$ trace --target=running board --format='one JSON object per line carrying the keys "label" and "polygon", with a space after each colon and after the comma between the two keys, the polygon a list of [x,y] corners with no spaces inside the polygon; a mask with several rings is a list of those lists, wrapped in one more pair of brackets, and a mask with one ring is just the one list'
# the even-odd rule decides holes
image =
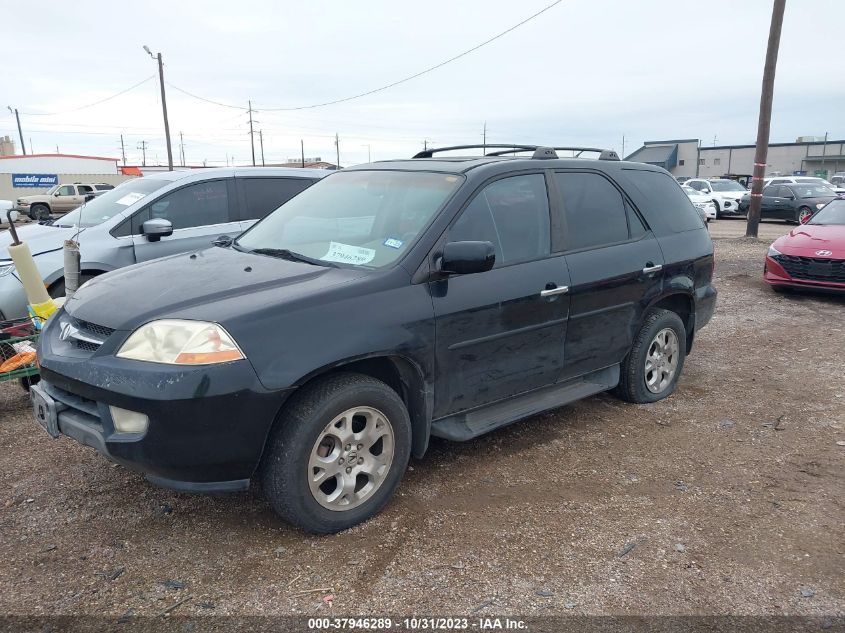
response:
{"label": "running board", "polygon": [[620,369],[618,364],[580,377],[546,387],[489,405],[442,418],[432,422],[431,435],[454,441],[466,441],[533,415],[568,404],[594,394],[614,388],[619,383]]}

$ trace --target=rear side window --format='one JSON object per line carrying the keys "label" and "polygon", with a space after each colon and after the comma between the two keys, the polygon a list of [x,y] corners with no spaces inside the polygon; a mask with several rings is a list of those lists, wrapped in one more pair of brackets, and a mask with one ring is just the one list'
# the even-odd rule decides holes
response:
{"label": "rear side window", "polygon": [[550,255],[550,220],[548,199],[544,176],[539,173],[505,178],[492,182],[481,190],[464,210],[449,232],[449,241],[490,241],[495,247],[497,267],[533,260]]}
{"label": "rear side window", "polygon": [[671,176],[663,172],[625,169],[625,173],[630,182],[640,194],[640,199],[636,200],[639,210],[652,230],[658,235],[662,235],[699,229],[704,227],[701,217],[689,198]]}
{"label": "rear side window", "polygon": [[246,206],[243,219],[261,219],[312,184],[315,180],[304,178],[268,178],[247,178],[239,179],[244,188]]}
{"label": "rear side window", "polygon": [[555,178],[561,195],[566,222],[566,236],[565,241],[567,250],[574,250],[621,242],[629,239],[629,233],[624,200],[621,193],[602,175],[591,173],[556,173]]}

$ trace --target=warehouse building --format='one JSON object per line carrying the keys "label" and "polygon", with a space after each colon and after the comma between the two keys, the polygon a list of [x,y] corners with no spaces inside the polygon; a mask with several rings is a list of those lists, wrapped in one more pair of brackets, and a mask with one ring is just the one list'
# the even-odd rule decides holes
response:
{"label": "warehouse building", "polygon": [[31,154],[29,155],[18,155],[0,156],[0,199],[15,200],[21,196],[43,193],[56,184],[100,182],[116,185],[130,177],[123,173],[116,158],[111,158],[65,154]]}
{"label": "warehouse building", "polygon": [[[725,177],[737,179],[745,182],[750,179],[753,172],[755,145],[702,146],[700,139],[676,139],[660,141],[649,141],[625,159],[655,165],[665,168],[676,177],[699,177],[706,178]],[[822,137],[800,137],[793,143],[770,143],[768,153],[766,175],[802,175],[817,176],[828,179],[836,172],[845,171],[845,140],[826,140]]]}

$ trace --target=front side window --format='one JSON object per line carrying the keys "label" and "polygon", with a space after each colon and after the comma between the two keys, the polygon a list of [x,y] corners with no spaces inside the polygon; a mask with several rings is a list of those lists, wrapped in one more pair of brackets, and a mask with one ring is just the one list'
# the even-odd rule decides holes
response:
{"label": "front side window", "polygon": [[317,264],[378,268],[390,266],[415,243],[429,223],[464,180],[461,175],[414,171],[356,170],[338,172],[319,181],[275,210],[245,233],[236,243],[237,248],[273,256],[302,256]]}
{"label": "front side window", "polygon": [[792,191],[789,187],[785,186],[779,186],[777,196],[785,198],[792,199],[795,197]]}
{"label": "front side window", "polygon": [[777,197],[781,188],[780,186],[773,185],[769,185],[762,190],[762,196],[767,197]]}
{"label": "front side window", "polygon": [[226,223],[230,222],[228,192],[227,182],[223,180],[207,181],[192,184],[164,195],[133,217],[132,225],[133,233],[140,233],[143,222],[150,219],[159,218],[170,221],[174,230]]}
{"label": "front side window", "polygon": [[261,219],[312,184],[314,180],[306,178],[244,178],[240,180],[244,188],[246,203],[246,208],[243,219]]}
{"label": "front side window", "polygon": [[488,241],[493,244],[496,254],[495,268],[536,259],[550,255],[550,221],[548,199],[544,175],[540,174],[531,174],[504,178],[493,182],[484,187],[464,210],[452,227],[448,236],[449,241]]}
{"label": "front side window", "polygon": [[566,223],[566,247],[570,250],[592,247],[624,241],[629,238],[629,233],[624,200],[621,193],[605,177],[591,173],[556,173],[555,177],[561,194]]}
{"label": "front side window", "polygon": [[76,195],[75,189],[73,185],[64,185],[59,188],[58,193],[61,196],[71,196]]}

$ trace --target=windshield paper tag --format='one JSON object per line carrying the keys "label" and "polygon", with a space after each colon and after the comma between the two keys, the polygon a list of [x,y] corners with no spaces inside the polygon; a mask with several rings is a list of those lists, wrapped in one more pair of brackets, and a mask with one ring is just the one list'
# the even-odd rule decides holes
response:
{"label": "windshield paper tag", "polygon": [[403,241],[395,238],[388,238],[382,243],[386,246],[391,248],[398,249],[402,247],[404,243]]}
{"label": "windshield paper tag", "polygon": [[354,246],[341,243],[330,242],[328,252],[319,259],[326,261],[343,263],[360,265],[369,263],[375,258],[376,251],[372,249]]}
{"label": "windshield paper tag", "polygon": [[128,206],[137,201],[145,197],[146,194],[137,192],[133,192],[124,196],[115,202],[124,206]]}

